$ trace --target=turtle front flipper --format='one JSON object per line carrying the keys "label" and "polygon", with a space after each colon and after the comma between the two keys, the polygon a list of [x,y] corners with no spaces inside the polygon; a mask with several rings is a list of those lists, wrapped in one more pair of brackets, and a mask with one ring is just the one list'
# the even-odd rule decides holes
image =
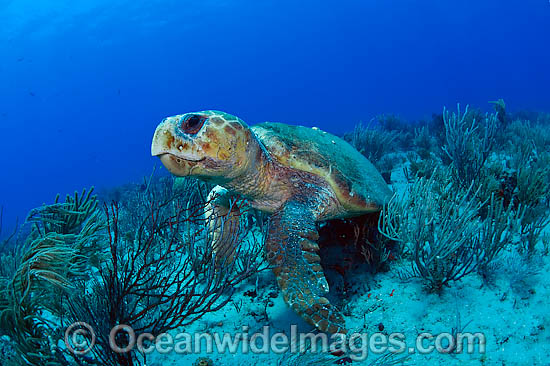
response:
{"label": "turtle front flipper", "polygon": [[328,292],[328,285],[320,264],[319,249],[317,244],[318,234],[316,230],[314,212],[308,203],[297,200],[286,202],[280,211],[276,212],[271,216],[268,235],[266,241],[267,258],[272,267],[286,303],[307,322],[322,331],[333,333],[346,333],[345,322],[339,310],[331,304],[323,295]]}
{"label": "turtle front flipper", "polygon": [[215,263],[218,267],[233,263],[236,250],[235,234],[239,229],[241,213],[238,206],[230,193],[224,188],[220,186],[215,186],[209,194],[206,205],[204,215],[209,228],[211,250],[216,257]]}

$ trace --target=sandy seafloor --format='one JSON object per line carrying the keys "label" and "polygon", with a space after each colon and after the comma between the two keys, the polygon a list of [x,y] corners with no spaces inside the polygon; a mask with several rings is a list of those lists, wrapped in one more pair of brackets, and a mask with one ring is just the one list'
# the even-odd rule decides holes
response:
{"label": "sandy seafloor", "polygon": [[[539,258],[540,271],[535,275],[531,274],[522,280],[517,280],[518,271],[506,258],[510,253],[506,253],[498,263],[494,285],[486,285],[479,274],[473,273],[454,283],[440,294],[426,292],[419,278],[404,280],[399,277],[400,269],[411,268],[408,260],[393,262],[388,272],[374,274],[357,272],[353,281],[355,288],[364,291],[351,298],[345,312],[347,325],[350,329],[370,333],[378,332],[380,322],[384,325],[383,333],[401,332],[406,336],[407,347],[413,346],[417,335],[423,332],[437,334],[450,331],[457,326],[458,316],[464,332],[483,332],[486,338],[486,353],[481,355],[477,350],[472,354],[443,354],[436,352],[428,354],[411,354],[405,365],[550,365],[550,278],[547,274],[550,270],[550,261],[548,257]],[[250,328],[249,334],[262,331],[262,326],[269,325],[273,332],[290,332],[290,324],[297,324],[299,332],[307,333],[314,330],[287,307],[278,291],[274,276],[269,270],[241,285],[231,303],[218,312],[209,314],[183,330],[190,333],[199,332],[238,333],[244,325]],[[177,354],[173,352],[165,354],[152,354],[146,365],[192,365],[201,357],[209,357],[215,366],[244,365],[321,365],[320,361],[303,358],[290,358],[281,354],[225,353]],[[405,187],[400,167],[392,173],[393,189],[399,191]],[[384,365],[374,361],[381,356],[371,353],[365,361],[354,361],[351,365]],[[257,291],[255,298],[244,294],[250,290]]]}

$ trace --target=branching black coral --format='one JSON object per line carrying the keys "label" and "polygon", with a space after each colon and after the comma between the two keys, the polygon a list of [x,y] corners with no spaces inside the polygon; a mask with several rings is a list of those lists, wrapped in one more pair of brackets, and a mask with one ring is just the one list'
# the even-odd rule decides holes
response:
{"label": "branching black coral", "polygon": [[[227,233],[234,251],[234,261],[219,260],[209,244],[208,220],[219,219],[203,213],[209,203],[202,201],[189,202],[193,195],[170,195],[140,194],[145,201],[139,207],[146,207],[139,212],[128,211],[115,202],[104,207],[107,230],[109,257],[99,268],[99,276],[80,283],[81,291],[68,299],[70,306],[69,322],[83,321],[91,325],[96,330],[97,342],[93,350],[94,358],[104,365],[140,365],[146,357],[137,349],[124,353],[113,352],[109,338],[110,330],[120,324],[128,325],[138,334],[148,333],[153,337],[179,327],[188,325],[210,312],[217,311],[228,303],[238,284],[261,269],[261,246],[255,241],[256,237],[246,230],[244,224],[231,228],[232,232]],[[122,349],[130,342],[126,333],[120,333],[115,340]],[[140,223],[136,226],[128,225],[127,220]],[[91,294],[86,292],[86,288],[92,288]],[[242,206],[242,201],[234,204]]]}

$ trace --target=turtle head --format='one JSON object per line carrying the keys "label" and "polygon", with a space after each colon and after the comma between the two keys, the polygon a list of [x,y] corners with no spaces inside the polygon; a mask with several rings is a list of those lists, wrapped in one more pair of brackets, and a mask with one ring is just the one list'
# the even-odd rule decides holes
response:
{"label": "turtle head", "polygon": [[237,117],[219,111],[203,111],[173,116],[164,119],[157,128],[153,138],[151,151],[153,156],[158,156],[167,169],[176,176],[193,176],[212,181],[218,184],[231,180],[242,173],[249,162],[250,142],[253,138],[253,134],[245,123]]}

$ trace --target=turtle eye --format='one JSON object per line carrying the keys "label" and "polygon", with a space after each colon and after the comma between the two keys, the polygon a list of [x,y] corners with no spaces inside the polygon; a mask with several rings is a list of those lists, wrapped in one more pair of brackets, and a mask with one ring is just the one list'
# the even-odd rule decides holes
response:
{"label": "turtle eye", "polygon": [[205,116],[197,114],[189,114],[191,115],[186,115],[181,119],[181,123],[180,127],[182,131],[188,134],[196,134],[202,127],[208,118]]}

